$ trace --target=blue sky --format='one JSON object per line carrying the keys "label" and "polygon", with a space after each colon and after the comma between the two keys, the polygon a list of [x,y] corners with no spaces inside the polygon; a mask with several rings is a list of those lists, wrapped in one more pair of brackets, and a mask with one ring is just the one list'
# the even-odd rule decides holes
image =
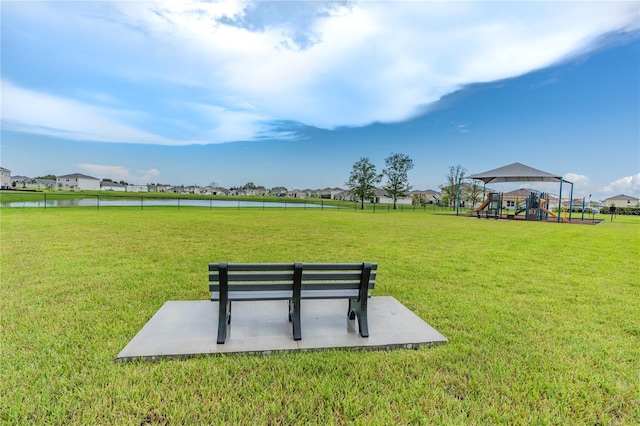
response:
{"label": "blue sky", "polygon": [[[433,2],[429,1],[341,2],[301,1],[61,2],[1,1],[1,164],[16,176],[79,173],[137,183],[242,185],[250,181],[269,187],[306,188],[343,187],[353,164],[365,155],[381,170],[390,153],[407,153],[415,162],[408,178],[415,189],[437,189],[444,181],[449,165],[461,164],[471,174],[518,162],[562,176],[575,183],[575,195],[600,199],[621,193],[640,197],[640,2]],[[555,187],[525,183],[498,187],[502,191],[526,186],[554,192]]]}

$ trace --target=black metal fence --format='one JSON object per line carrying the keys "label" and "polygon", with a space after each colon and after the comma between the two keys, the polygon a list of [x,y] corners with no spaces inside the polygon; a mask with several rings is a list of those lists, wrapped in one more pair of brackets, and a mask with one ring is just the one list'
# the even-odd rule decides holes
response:
{"label": "black metal fence", "polygon": [[[161,197],[145,195],[89,194],[58,194],[51,192],[8,191],[0,193],[0,208],[44,208],[84,207],[97,209],[115,207],[128,207],[144,209],[146,207],[166,207],[179,209],[187,207],[239,209],[247,208],[256,209],[322,209],[339,210],[352,209],[356,211],[362,210],[360,201],[309,199],[279,199],[275,196],[273,200],[251,200],[244,197],[240,199],[233,199],[214,197],[207,198],[195,197]],[[440,210],[444,211],[448,208],[434,205],[415,205],[397,204],[397,208],[393,209],[393,204],[364,203],[364,211],[371,212],[423,212]]]}

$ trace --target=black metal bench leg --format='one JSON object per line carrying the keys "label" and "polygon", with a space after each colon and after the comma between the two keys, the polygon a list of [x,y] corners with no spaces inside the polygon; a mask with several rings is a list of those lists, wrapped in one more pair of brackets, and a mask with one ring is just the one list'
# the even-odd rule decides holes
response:
{"label": "black metal bench leg", "polygon": [[366,298],[361,305],[360,309],[357,314],[358,318],[358,322],[359,330],[361,337],[369,337],[368,323],[367,308]]}
{"label": "black metal bench leg", "polygon": [[218,327],[217,344],[224,344],[226,339],[227,327],[230,322],[231,318],[230,314],[231,302],[223,303],[225,302],[219,304],[219,312]]}
{"label": "black metal bench leg", "polygon": [[349,298],[348,317],[348,319],[351,320],[355,320],[356,318],[356,313],[355,308],[353,305],[353,304],[357,300]]}
{"label": "black metal bench leg", "polygon": [[349,299],[349,311],[348,316],[351,321],[357,318],[359,331],[361,337],[368,337],[369,335],[368,327],[367,306],[367,300],[366,297],[363,301],[359,301],[355,299]]}
{"label": "black metal bench leg", "polygon": [[353,319],[354,313],[358,320],[359,332],[362,337],[369,337],[367,312],[368,288],[371,272],[371,264],[365,262],[362,266],[362,271],[358,295],[358,299],[349,299],[349,318]]}
{"label": "black metal bench leg", "polygon": [[293,328],[293,336],[295,341],[301,340],[301,321],[300,317],[301,305],[301,286],[303,270],[303,264],[297,261],[294,265],[294,273],[292,297],[289,302],[293,307],[292,312],[290,312]]}
{"label": "black metal bench leg", "polygon": [[293,299],[291,303],[293,308],[291,315],[292,319],[293,331],[293,336],[295,341],[301,340],[301,322],[300,315],[301,317],[300,300]]}

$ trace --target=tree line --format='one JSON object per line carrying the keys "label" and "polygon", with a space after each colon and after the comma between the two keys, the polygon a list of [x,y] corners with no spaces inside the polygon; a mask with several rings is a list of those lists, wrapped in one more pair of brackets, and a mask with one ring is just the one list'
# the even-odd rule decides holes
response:
{"label": "tree line", "polygon": [[404,154],[392,154],[384,160],[386,167],[381,173],[377,173],[376,168],[367,157],[362,157],[354,164],[348,180],[345,184],[354,198],[361,202],[361,209],[364,209],[364,200],[375,198],[377,186],[385,176],[386,180],[382,188],[386,191],[393,201],[393,208],[397,210],[397,199],[406,196],[411,187],[408,182],[408,171],[413,168],[413,160],[408,156]]}
{"label": "tree line", "polygon": [[[348,180],[345,184],[354,198],[361,203],[361,209],[364,209],[364,200],[375,198],[377,186],[385,178],[385,182],[382,187],[393,200],[393,208],[397,210],[397,200],[406,196],[412,187],[408,180],[408,173],[413,167],[413,160],[405,154],[393,153],[385,159],[385,167],[382,173],[378,173],[374,164],[366,157],[361,157],[353,166]],[[459,191],[459,184],[465,177],[466,169],[460,165],[449,166],[445,184],[439,186],[442,195],[441,204],[457,206],[463,197],[474,205],[481,201],[482,193],[482,187],[475,182],[466,185]]]}

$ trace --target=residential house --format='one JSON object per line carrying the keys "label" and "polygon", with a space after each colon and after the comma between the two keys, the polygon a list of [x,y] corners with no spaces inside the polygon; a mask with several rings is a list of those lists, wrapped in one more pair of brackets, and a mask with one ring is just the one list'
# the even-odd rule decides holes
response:
{"label": "residential house", "polygon": [[640,205],[640,199],[636,197],[623,194],[620,194],[613,197],[610,197],[604,200],[604,205],[608,207],[614,206],[617,207],[635,207]]}
{"label": "residential house", "polygon": [[423,203],[430,204],[439,204],[441,197],[441,193],[430,189],[425,190],[415,190],[410,193],[412,197],[416,195],[421,198]]}
{"label": "residential house", "polygon": [[100,184],[100,190],[105,191],[110,191],[125,192],[126,190],[126,186],[122,184],[116,182],[106,181],[101,181]]}
{"label": "residential house", "polygon": [[25,176],[17,175],[15,176],[11,176],[10,179],[10,187],[11,187],[15,189],[25,189],[27,188],[27,184],[30,184],[33,179],[29,177]]}
{"label": "residential house", "polygon": [[31,189],[42,190],[47,189],[51,190],[55,189],[56,185],[56,181],[52,179],[36,179],[25,176],[11,176],[11,188],[20,189]]}
{"label": "residential house", "polygon": [[42,179],[38,178],[36,179],[29,179],[25,184],[26,189],[44,190],[54,190],[56,186],[56,181],[51,179]]}
{"label": "residential house", "polygon": [[125,189],[127,193],[128,192],[132,192],[137,193],[144,192],[148,192],[149,190],[147,185],[127,185]]}
{"label": "residential house", "polygon": [[334,188],[327,188],[317,191],[318,195],[318,198],[325,199],[334,199],[332,200],[339,199],[335,197],[344,193],[344,189],[337,187]]}
{"label": "residential house", "polygon": [[[374,201],[377,204],[393,204],[393,199],[386,190],[378,188],[375,192],[375,196]],[[410,195],[403,197],[399,197],[396,202],[396,204],[401,205],[412,205],[412,199]]]}
{"label": "residential house", "polygon": [[294,198],[296,198],[303,199],[308,197],[308,193],[307,190],[303,190],[295,189],[291,192],[291,196]]}
{"label": "residential house", "polygon": [[343,190],[341,190],[333,193],[332,197],[334,200],[345,201],[352,201],[351,191],[342,189]]}
{"label": "residential house", "polygon": [[269,191],[270,195],[278,197],[286,197],[288,194],[288,189],[284,187],[280,186],[278,187],[274,187]]}
{"label": "residential house", "polygon": [[5,168],[0,167],[0,189],[10,189],[11,187],[11,171]]}
{"label": "residential house", "polygon": [[534,193],[538,199],[539,199],[542,192],[535,189],[525,188],[521,188],[519,189],[507,192],[503,192],[502,197],[502,209],[515,209],[517,204],[518,205],[523,208],[526,206],[527,199],[531,196],[531,193]]}
{"label": "residential house", "polygon": [[169,192],[168,189],[171,188],[171,185],[157,184],[148,184],[147,187],[147,192]]}
{"label": "residential house", "polygon": [[59,189],[72,190],[100,190],[100,180],[97,178],[78,173],[73,174],[65,175],[56,177],[56,184]]}
{"label": "residential house", "polygon": [[247,188],[245,189],[246,195],[253,196],[264,196],[268,194],[268,190],[263,186],[257,186],[259,187],[251,188]]}

